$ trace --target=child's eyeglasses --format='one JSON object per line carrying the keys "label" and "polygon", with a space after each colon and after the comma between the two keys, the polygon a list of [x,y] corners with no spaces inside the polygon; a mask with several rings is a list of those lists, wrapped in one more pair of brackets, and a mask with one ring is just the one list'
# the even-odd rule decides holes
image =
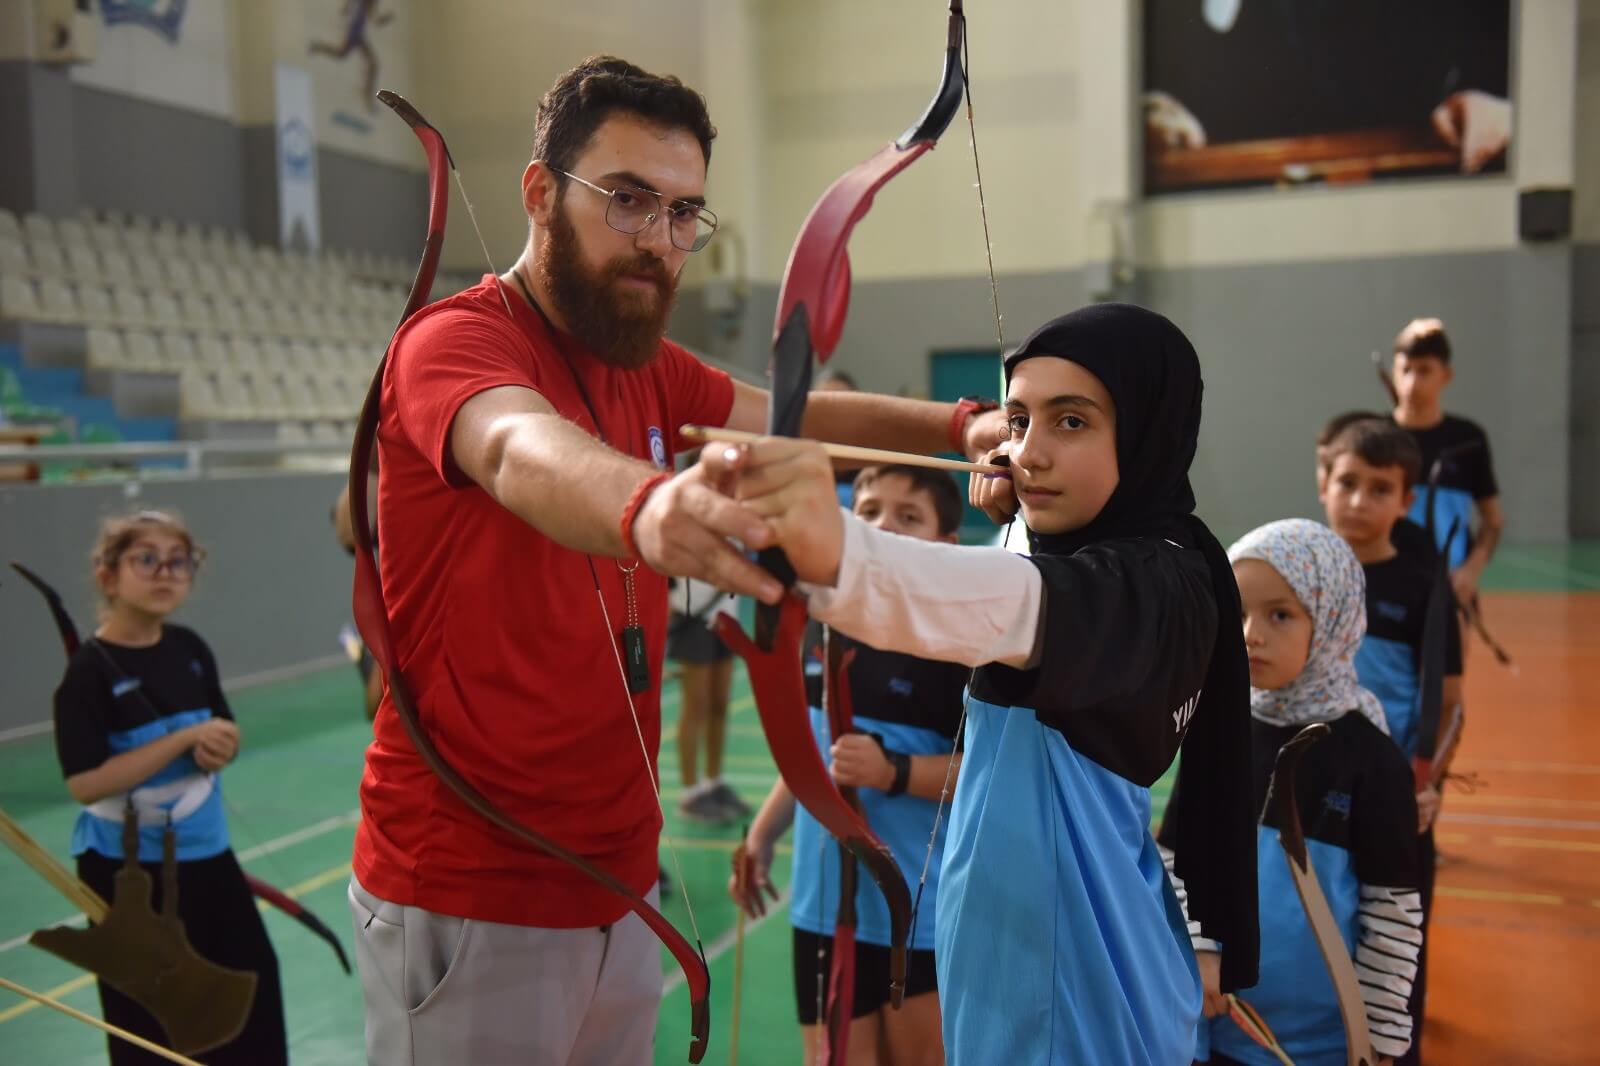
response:
{"label": "child's eyeglasses", "polygon": [[125,555],[131,569],[139,576],[146,579],[155,579],[164,570],[176,580],[186,580],[192,578],[203,560],[203,554],[198,552],[175,554],[163,559],[159,553],[151,550],[142,550]]}

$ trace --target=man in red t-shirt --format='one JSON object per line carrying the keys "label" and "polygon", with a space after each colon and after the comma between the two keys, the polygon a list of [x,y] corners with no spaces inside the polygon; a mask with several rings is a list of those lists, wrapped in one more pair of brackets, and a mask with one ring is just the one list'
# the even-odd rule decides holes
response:
{"label": "man in red t-shirt", "polygon": [[[713,129],[699,93],[612,57],[596,57],[563,75],[541,100],[521,192],[531,231],[523,254],[508,272],[418,311],[397,334],[389,352],[378,433],[381,572],[398,658],[433,743],[460,773],[512,818],[558,842],[654,901],[661,814],[654,784],[669,575],[693,577],[774,603],[782,588],[727,542],[763,547],[773,539],[766,522],[706,482],[702,466],[670,475],[683,423],[762,430],[768,395],[706,366],[663,337],[682,265],[716,230],[703,197]],[[386,695],[367,756],[350,890],[366,1004],[367,1055],[372,1063],[638,1063],[650,1059],[663,972],[656,939],[618,894],[492,825],[463,803],[422,761]],[[953,433],[973,456],[997,438],[999,414],[868,394],[822,393],[811,399],[804,429],[810,437],[931,452],[947,449]],[[640,651],[646,676],[626,684],[628,651]]]}

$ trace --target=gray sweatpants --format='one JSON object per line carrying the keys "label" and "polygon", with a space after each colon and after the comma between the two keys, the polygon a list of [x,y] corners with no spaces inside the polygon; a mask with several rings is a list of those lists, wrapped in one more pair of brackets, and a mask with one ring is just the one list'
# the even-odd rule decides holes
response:
{"label": "gray sweatpants", "polygon": [[[659,940],[633,912],[608,928],[548,929],[457,918],[385,901],[368,892],[352,877],[347,894],[356,929],[357,956],[365,1001],[365,1037],[369,1066],[628,1066],[650,1062],[663,981]],[[655,906],[659,893],[654,888],[647,899]]]}

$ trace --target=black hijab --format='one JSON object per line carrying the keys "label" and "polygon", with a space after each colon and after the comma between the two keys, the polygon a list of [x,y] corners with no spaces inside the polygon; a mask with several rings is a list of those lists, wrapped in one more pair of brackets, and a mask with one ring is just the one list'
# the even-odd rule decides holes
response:
{"label": "black hijab", "polygon": [[1041,355],[1067,359],[1092,373],[1104,384],[1114,403],[1119,482],[1103,509],[1086,527],[1055,535],[1029,531],[1030,546],[1036,555],[1071,554],[1092,543],[1114,539],[1163,537],[1204,553],[1219,619],[1200,702],[1183,743],[1177,787],[1185,802],[1170,806],[1165,831],[1176,852],[1176,872],[1187,888],[1189,917],[1202,923],[1204,935],[1222,942],[1222,990],[1248,988],[1257,981],[1259,939],[1256,869],[1256,814],[1253,797],[1248,663],[1242,637],[1238,589],[1225,551],[1198,516],[1188,474],[1198,444],[1203,388],[1198,357],[1185,335],[1165,317],[1135,305],[1109,303],[1092,305],[1053,320],[1032,333],[1004,363],[1008,383],[1019,363]]}

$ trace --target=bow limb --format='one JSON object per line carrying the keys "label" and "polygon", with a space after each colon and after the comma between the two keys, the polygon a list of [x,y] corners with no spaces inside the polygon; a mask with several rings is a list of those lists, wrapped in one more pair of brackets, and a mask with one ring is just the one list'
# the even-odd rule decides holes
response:
{"label": "bow limb", "polygon": [[[966,26],[960,0],[950,0],[943,73],[937,92],[920,118],[897,139],[845,173],[826,190],[808,214],[790,254],[780,292],[773,339],[773,376],[767,430],[773,436],[800,437],[815,364],[827,360],[836,348],[848,309],[850,275],[847,240],[884,184],[930,150],[958,112],[967,85],[961,59]],[[806,613],[804,603],[791,592],[778,606],[757,606],[755,640],[748,640],[729,616],[718,617],[717,632],[746,662],[763,727],[778,769],[799,802],[866,868],[886,897],[891,919],[891,1002],[897,1007],[904,995],[906,946],[912,904],[906,881],[889,851],[834,784],[811,733],[800,661],[800,646]],[[789,586],[796,575],[781,550],[769,549],[759,555],[760,564]]]}
{"label": "bow limb", "polygon": [[346,974],[351,974],[352,970],[343,946],[336,935],[314,914],[287,893],[247,873],[245,877],[253,896],[269,904],[301,924],[330,946]]}
{"label": "bow limb", "polygon": [[39,575],[14,560],[10,566],[40,593],[46,603],[55,624],[68,660],[75,654],[80,644],[78,631],[58,592]]}
{"label": "bow limb", "polygon": [[[848,1061],[849,1038],[855,997],[857,916],[855,900],[858,882],[858,863],[853,853],[841,845],[839,849],[840,866],[839,889],[826,1010],[818,1016],[825,1026],[826,1041],[822,1066],[841,1066]],[[830,629],[824,631],[825,705],[831,742],[854,732],[853,697],[849,680],[849,667],[856,654],[854,649],[844,650]],[[865,820],[857,789],[853,786],[839,786],[839,790],[848,805]]]}
{"label": "bow limb", "polygon": [[[431,739],[399,662],[376,558],[367,505],[366,479],[374,459],[384,377],[388,356],[387,352],[375,371],[358,422],[350,462],[352,525],[357,547],[353,605],[357,626],[387,680],[390,701],[411,743],[431,771],[469,808],[508,834],[574,868],[619,897],[660,938],[684,972],[691,1002],[691,1041],[688,1057],[691,1064],[701,1062],[709,1039],[709,972],[702,951],[693,945],[656,909],[634,890],[607,871],[504,812],[444,758]],[[449,198],[449,178],[454,165],[442,136],[414,107],[396,93],[383,91],[377,97],[406,121],[421,142],[428,160],[430,210],[425,244],[410,293],[395,332],[428,301],[442,248]]]}
{"label": "bow limb", "polygon": [[1291,875],[1310,928],[1334,984],[1346,1040],[1348,1066],[1372,1066],[1377,1061],[1372,1047],[1360,983],[1350,953],[1319,883],[1304,836],[1296,790],[1296,767],[1305,750],[1331,731],[1326,723],[1314,723],[1300,730],[1277,754],[1263,816],[1273,815]]}

